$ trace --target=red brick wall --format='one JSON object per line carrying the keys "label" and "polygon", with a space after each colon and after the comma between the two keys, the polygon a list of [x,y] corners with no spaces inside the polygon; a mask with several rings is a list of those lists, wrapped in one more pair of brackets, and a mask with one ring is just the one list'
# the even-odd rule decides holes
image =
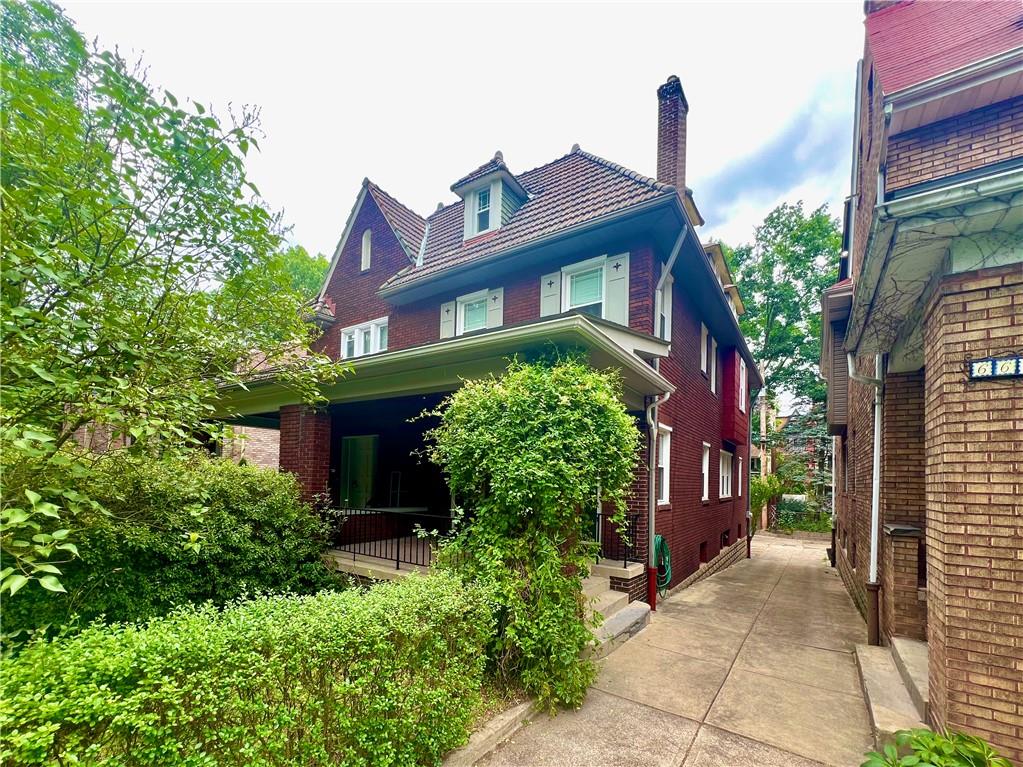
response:
{"label": "red brick wall", "polygon": [[859,143],[854,149],[858,157],[858,172],[855,204],[853,246],[850,256],[850,273],[855,281],[862,268],[865,247],[875,204],[877,200],[877,179],[885,137],[885,131],[882,94],[879,79],[873,71],[873,58],[868,43],[864,49],[863,70],[861,77]]}
{"label": "red brick wall", "polygon": [[927,377],[925,407],[927,489],[926,508],[928,562],[928,629],[930,673],[930,707],[934,724],[970,731],[992,741],[1009,759],[1023,760],[1023,560],[1020,555],[1023,532],[1023,380],[967,381],[966,360],[1023,350],[1023,272],[1016,266],[945,277],[925,313],[924,340]]}
{"label": "red brick wall", "polygon": [[[719,451],[723,445],[721,434],[721,411],[726,405],[734,407],[734,400],[725,394],[720,380],[723,357],[732,351],[718,347],[718,394],[711,393],[709,380],[700,367],[701,321],[684,286],[677,279],[674,286],[671,355],[660,362],[660,372],[678,388],[660,411],[659,420],[672,428],[670,472],[670,504],[659,506],[656,519],[656,532],[666,537],[672,556],[672,588],[698,570],[700,562],[700,544],[706,541],[708,561],[720,552],[721,532],[728,530],[731,544],[746,534],[746,503],[749,490],[746,474],[749,467],[748,445],[744,442],[735,449],[732,499],[719,499]],[[702,501],[702,450],[704,441],[710,444],[709,501]],[[738,459],[741,455],[743,463],[742,496],[738,496]]]}
{"label": "red brick wall", "polygon": [[909,186],[1023,156],[1023,95],[894,136],[889,140],[886,177],[886,191],[891,192]]}
{"label": "red brick wall", "polygon": [[897,523],[925,528],[924,373],[920,370],[912,373],[886,375],[884,384],[882,414],[882,466],[880,496],[881,500],[882,524]]}
{"label": "red brick wall", "polygon": [[881,596],[882,630],[888,637],[901,636],[926,641],[926,602],[920,598],[919,583],[918,550],[921,541],[919,537],[893,535],[885,533],[882,540],[882,570],[884,574]]}
{"label": "red brick wall", "polygon": [[294,473],[302,486],[304,499],[315,503],[328,492],[330,458],[331,454],[331,421],[328,413],[302,405],[291,405],[280,408],[280,470]]}

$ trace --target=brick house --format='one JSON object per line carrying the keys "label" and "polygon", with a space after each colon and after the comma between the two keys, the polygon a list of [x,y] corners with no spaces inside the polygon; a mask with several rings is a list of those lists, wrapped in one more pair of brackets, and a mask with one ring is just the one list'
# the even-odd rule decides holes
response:
{"label": "brick house", "polygon": [[965,730],[985,737],[1014,759],[1023,758],[1023,366],[1023,12],[1019,2],[867,2],[865,56],[859,64],[851,194],[845,210],[845,244],[838,282],[824,293],[822,371],[830,384],[826,419],[836,442],[836,559],[847,588],[868,619],[870,642],[898,648],[925,641],[918,710],[933,725]]}
{"label": "brick house", "polygon": [[528,357],[551,347],[581,350],[595,367],[617,369],[623,378],[625,402],[646,437],[630,505],[628,546],[605,521],[595,497],[592,523],[607,560],[621,559],[624,569],[611,583],[634,598],[648,599],[653,531],[665,537],[672,554],[674,587],[714,563],[715,569],[745,555],[747,546],[750,389],[760,386],[759,374],[737,324],[741,303],[719,246],[702,246],[694,227],[703,223],[685,183],[687,101],[676,76],[658,89],[657,181],[574,147],[569,153],[526,173],[513,173],[500,153],[450,186],[458,200],[422,217],[368,180],[363,181],[319,296],[324,329],[317,348],[332,357],[351,360],[355,372],[323,390],[330,404],[313,411],[271,379],[228,393],[224,404],[242,415],[238,423],[280,428],[280,469],[296,473],[306,492],[350,511],[338,548],[357,546],[399,564],[417,553],[407,546],[407,520],[443,530],[453,504],[440,472],[413,454],[422,444],[423,423],[408,420],[438,402],[464,379],[502,371],[511,356]]}

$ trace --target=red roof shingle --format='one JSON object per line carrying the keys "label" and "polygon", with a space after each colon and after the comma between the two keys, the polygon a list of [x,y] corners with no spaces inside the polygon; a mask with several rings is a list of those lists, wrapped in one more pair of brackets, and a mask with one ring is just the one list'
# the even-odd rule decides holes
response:
{"label": "red roof shingle", "polygon": [[460,201],[440,209],[428,218],[429,232],[422,265],[408,267],[384,282],[383,289],[397,288],[435,275],[453,267],[466,265],[478,259],[527,244],[531,241],[616,213],[657,198],[676,194],[674,187],[641,175],[591,154],[575,149],[570,154],[515,177],[528,193],[530,197],[501,228],[487,236],[464,241],[464,203]]}
{"label": "red roof shingle", "polygon": [[419,249],[425,233],[425,220],[372,182],[367,182],[369,192],[394,231],[407,255],[413,260],[417,257]]}
{"label": "red roof shingle", "polygon": [[867,15],[866,25],[869,44],[883,92],[888,95],[1006,51],[1023,46],[1023,4],[1018,0],[985,0],[981,2],[968,2],[961,0],[907,0]]}

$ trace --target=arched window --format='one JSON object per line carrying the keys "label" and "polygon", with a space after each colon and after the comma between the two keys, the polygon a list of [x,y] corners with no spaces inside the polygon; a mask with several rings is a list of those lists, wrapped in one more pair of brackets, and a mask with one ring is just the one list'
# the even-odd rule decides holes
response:
{"label": "arched window", "polygon": [[370,229],[366,229],[363,234],[362,239],[361,262],[361,270],[365,271],[369,269],[371,264],[371,248],[372,232]]}

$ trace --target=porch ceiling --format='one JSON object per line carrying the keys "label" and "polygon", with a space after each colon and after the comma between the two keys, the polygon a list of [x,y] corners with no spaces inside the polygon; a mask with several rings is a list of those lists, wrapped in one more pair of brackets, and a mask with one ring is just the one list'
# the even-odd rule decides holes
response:
{"label": "porch ceiling", "polygon": [[877,206],[869,238],[867,256],[856,288],[845,347],[858,354],[889,353],[889,369],[893,372],[916,370],[923,366],[922,319],[929,298],[943,275],[1018,262],[1023,254],[1023,169],[949,188],[940,188]]}
{"label": "porch ceiling", "polygon": [[[320,389],[330,403],[352,402],[407,395],[449,391],[458,388],[463,380],[481,377],[504,370],[512,357],[551,348],[581,350],[596,369],[619,369],[623,380],[626,406],[635,409],[643,407],[645,397],[673,391],[674,387],[645,360],[667,355],[668,344],[660,340],[578,314],[568,314],[416,347],[388,352],[355,360],[353,373]],[[272,378],[247,385],[247,389],[229,387],[222,390],[217,415],[227,420],[240,420],[253,415],[276,413],[282,406],[300,403],[296,393]]]}

